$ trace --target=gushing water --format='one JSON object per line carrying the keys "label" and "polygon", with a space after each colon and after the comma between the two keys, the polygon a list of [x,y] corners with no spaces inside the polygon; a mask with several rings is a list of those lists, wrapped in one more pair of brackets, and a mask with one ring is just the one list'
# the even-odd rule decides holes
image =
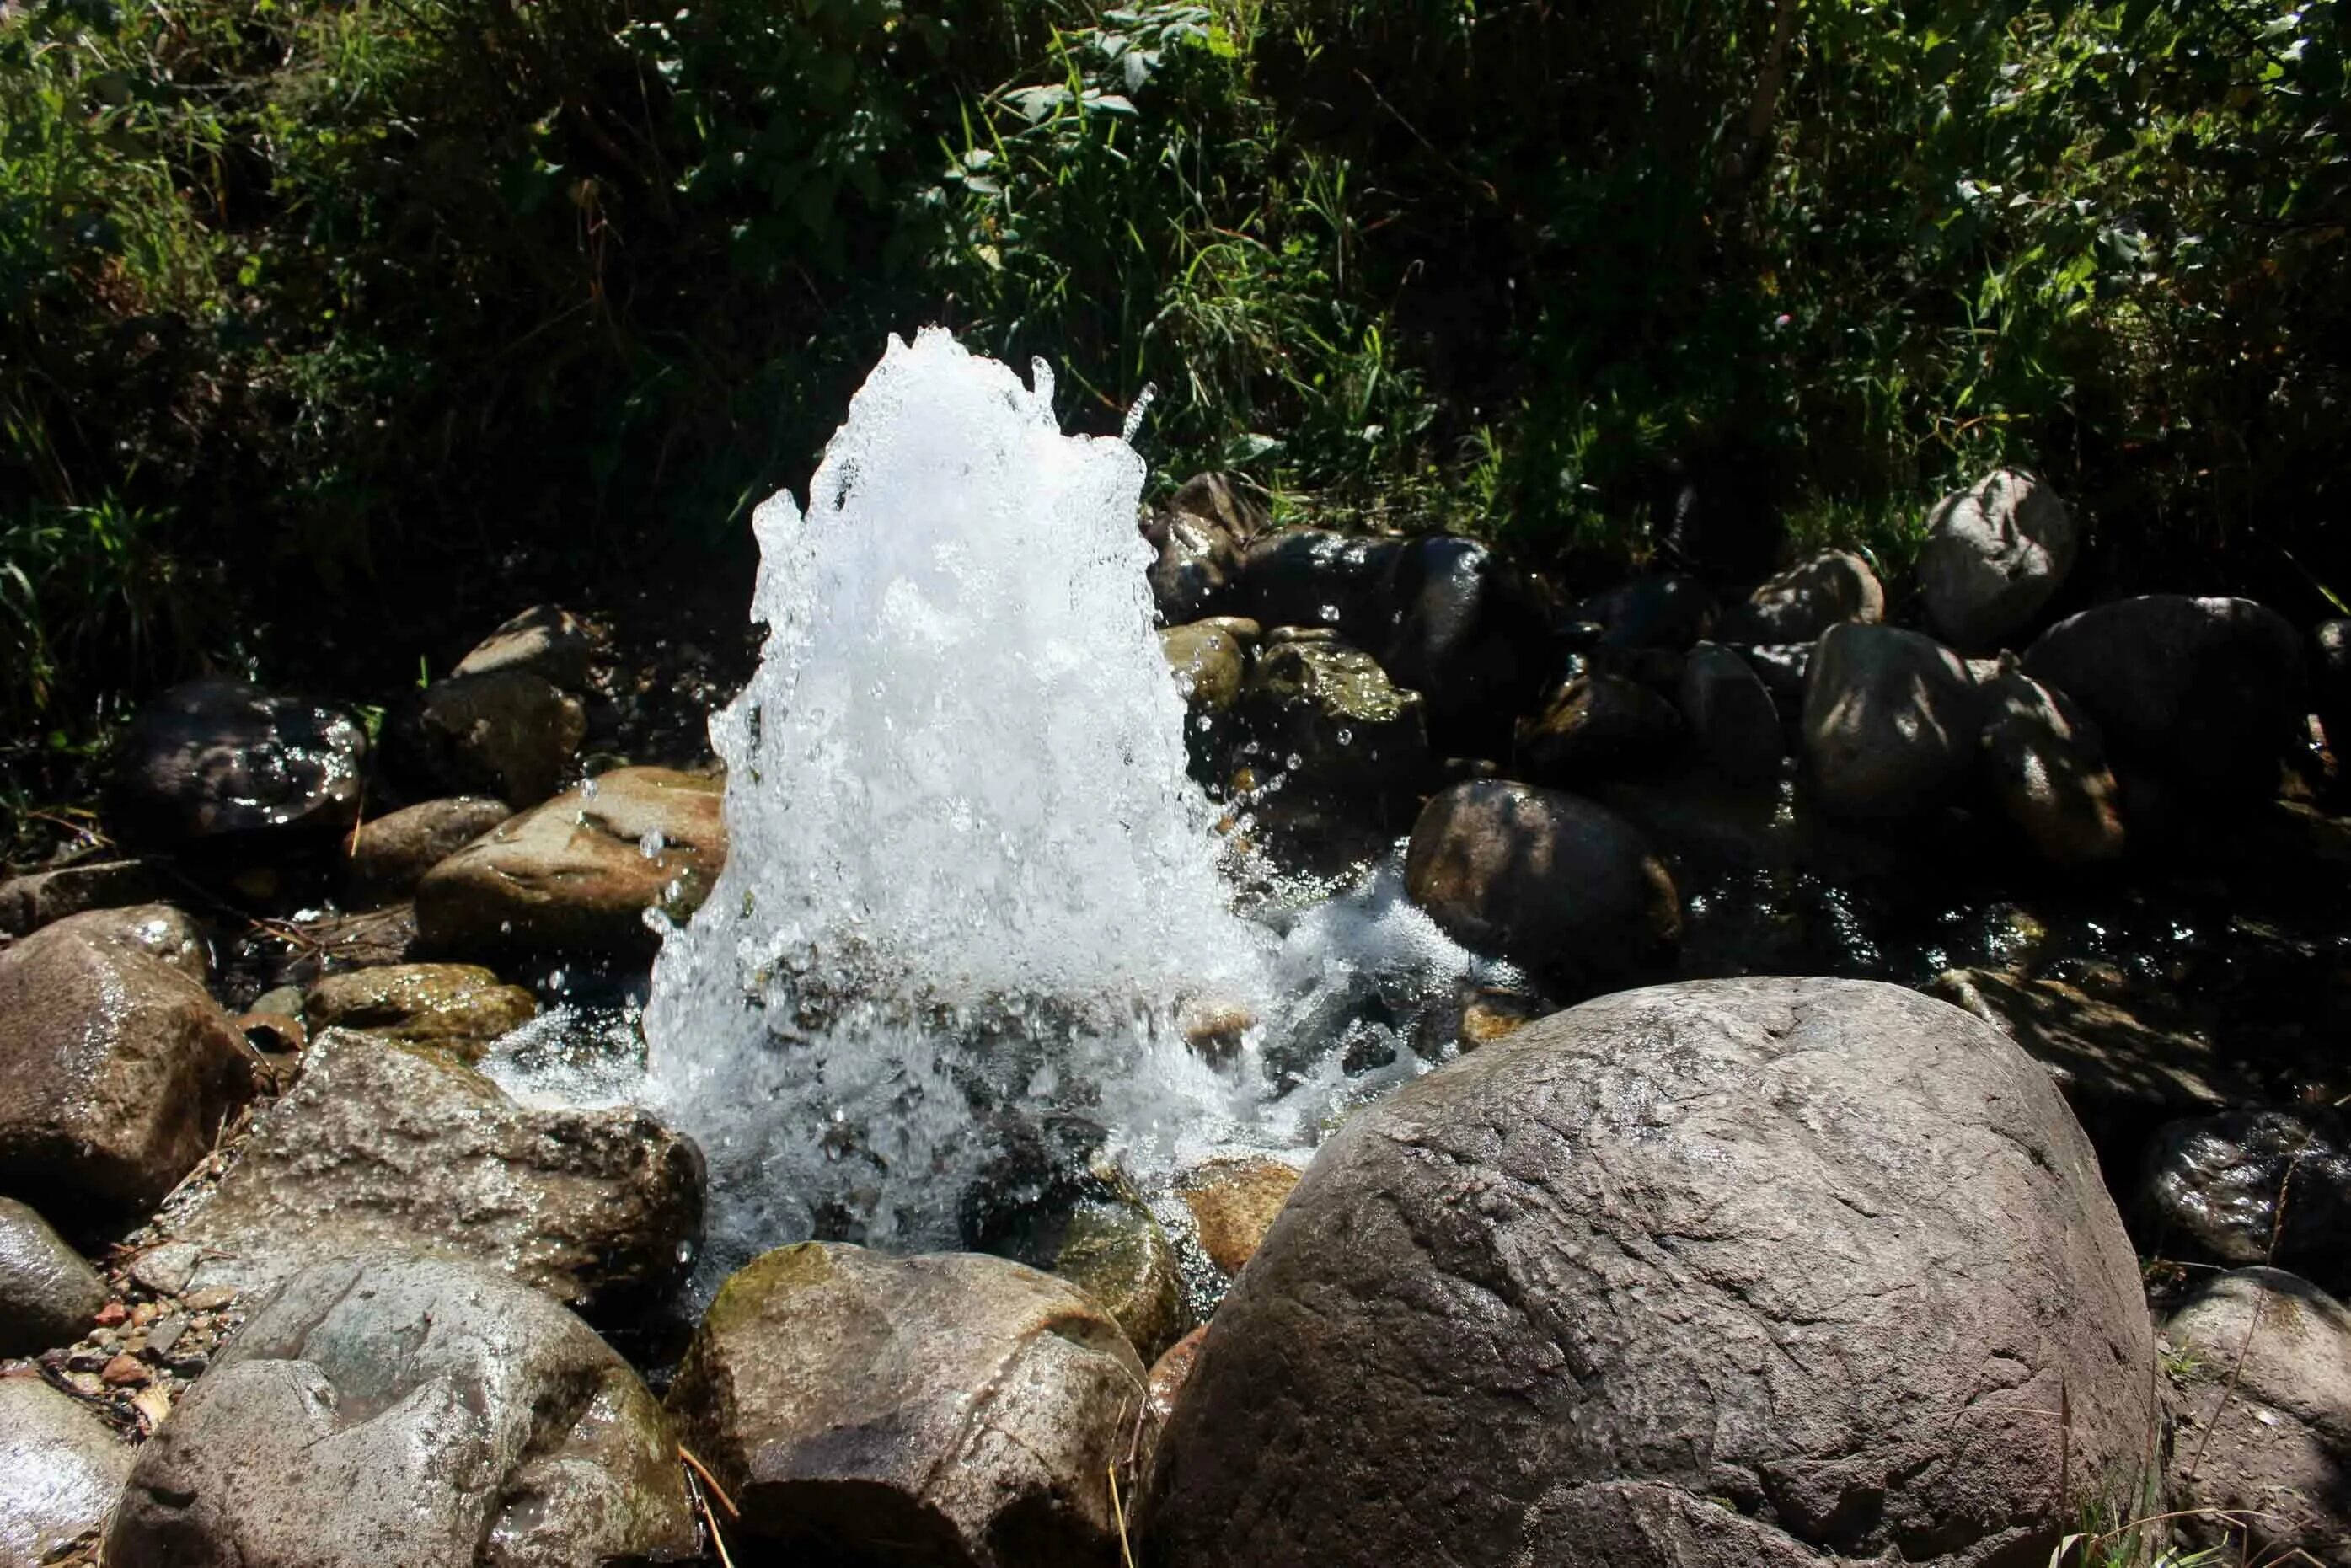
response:
{"label": "gushing water", "polygon": [[[1365,1027],[1348,1001],[1451,980],[1466,961],[1408,907],[1371,893],[1290,919],[1288,938],[1234,912],[1208,802],[1185,775],[1184,708],[1155,636],[1135,516],[1145,468],[1124,440],[1063,435],[1041,362],[1031,384],[933,329],[888,348],[814,475],[806,513],[778,494],[754,517],[763,558],[753,612],[768,629],[759,672],[711,728],[726,767],[730,858],[716,890],[687,927],[667,936],[644,1015],[651,1101],[702,1142],[711,1166],[713,1264],[813,1233],[908,1246],[955,1245],[959,1204],[1016,1150],[1073,1125],[1135,1168],[1161,1168],[1180,1151],[1230,1143],[1310,1145],[1337,1069],[1294,1049],[1276,1071],[1268,1047]],[[1196,1049],[1222,1019],[1221,1052]]]}

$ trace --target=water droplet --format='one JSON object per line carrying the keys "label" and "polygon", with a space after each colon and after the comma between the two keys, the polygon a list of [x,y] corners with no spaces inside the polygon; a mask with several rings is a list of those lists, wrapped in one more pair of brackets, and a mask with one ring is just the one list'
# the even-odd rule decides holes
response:
{"label": "water droplet", "polygon": [[639,841],[640,853],[648,860],[658,858],[666,847],[667,841],[659,829],[653,829],[644,833]]}
{"label": "water droplet", "polygon": [[1342,747],[1353,745],[1353,733],[1350,728],[1343,727],[1337,731],[1336,739]]}
{"label": "water droplet", "polygon": [[1295,770],[1302,765],[1302,757],[1294,751],[1285,757],[1285,765],[1289,769]]}

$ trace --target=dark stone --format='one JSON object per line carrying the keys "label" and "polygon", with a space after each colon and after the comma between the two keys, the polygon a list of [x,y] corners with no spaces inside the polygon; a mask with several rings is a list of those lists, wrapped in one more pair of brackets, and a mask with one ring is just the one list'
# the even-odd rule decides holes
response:
{"label": "dark stone", "polygon": [[1268,769],[1289,775],[1295,789],[1338,794],[1368,794],[1408,785],[1424,774],[1429,760],[1424,703],[1417,693],[1396,687],[1373,658],[1357,649],[1334,643],[1289,642],[1268,647],[1256,661],[1244,700],[1244,717],[1265,754],[1262,759]]}
{"label": "dark stone", "polygon": [[563,690],[577,693],[587,690],[591,664],[599,646],[593,633],[569,612],[556,606],[539,605],[525,610],[505,622],[469,652],[454,668],[452,676],[477,675],[506,670],[520,670],[537,676]]}
{"label": "dark stone", "polygon": [[1810,664],[1802,714],[1803,759],[1812,797],[1834,816],[1885,822],[1922,816],[1959,798],[1974,774],[1983,716],[1969,669],[1956,654],[1923,634],[1892,627],[1843,623],[1823,635]]}
{"label": "dark stone", "polygon": [[1404,545],[1395,539],[1355,538],[1321,529],[1298,528],[1267,534],[1251,542],[1242,557],[1237,610],[1268,626],[1329,626],[1344,641],[1366,648],[1381,646],[1396,627],[1381,607],[1383,583]]}
{"label": "dark stone", "polygon": [[1783,727],[1776,703],[1751,664],[1736,651],[1715,643],[1701,643],[1687,656],[1679,689],[1679,708],[1688,734],[1708,767],[1728,782],[1744,788],[1764,788],[1778,781],[1786,752]]}
{"label": "dark stone", "polygon": [[522,809],[545,800],[560,788],[586,732],[585,708],[579,698],[527,668],[515,666],[444,679],[411,695],[395,706],[387,721],[386,758],[394,774],[413,786],[441,793],[486,795]]}
{"label": "dark stone", "polygon": [[1483,544],[1454,536],[1437,535],[1413,540],[1396,551],[1379,595],[1390,623],[1384,634],[1368,643],[1396,685],[1419,692],[1427,703],[1432,744],[1450,754],[1499,754],[1515,716],[1541,689],[1547,648],[1543,622],[1530,591]]}
{"label": "dark stone", "polygon": [[1727,609],[1716,630],[1723,641],[1763,644],[1810,643],[1834,625],[1849,622],[1876,623],[1884,620],[1885,593],[1876,573],[1863,558],[1846,551],[1827,550],[1759,584],[1744,601]]}
{"label": "dark stone", "polygon": [[1672,704],[1645,685],[1625,676],[1593,672],[1571,681],[1555,693],[1541,712],[1521,720],[1516,729],[1514,756],[1520,771],[1535,781],[1570,787],[1661,770],[1680,759],[1685,741],[1683,720]]}
{"label": "dark stone", "polygon": [[344,870],[345,894],[350,907],[376,907],[411,896],[421,879],[436,864],[509,819],[514,813],[504,802],[494,798],[460,796],[425,801],[360,824]]}
{"label": "dark stone", "polygon": [[2154,1245],[2164,1253],[2233,1265],[2273,1263],[2307,1276],[2330,1291],[2351,1290],[2351,1141],[2339,1119],[2327,1112],[2236,1111],[2170,1123],[2158,1134],[2148,1152],[2141,1186],[2141,1216]]}
{"label": "dark stone", "polygon": [[120,837],[162,844],[250,838],[329,838],[346,831],[358,817],[367,747],[366,733],[353,714],[225,680],[202,680],[175,687],[146,704],[126,731],[117,754],[107,810]]}
{"label": "dark stone", "polygon": [[0,1197],[0,1357],[23,1356],[74,1343],[87,1333],[110,1294],[107,1285],[85,1259],[56,1234],[37,1211],[13,1199]]}
{"label": "dark stone", "polygon": [[1571,612],[1571,620],[1596,622],[1608,628],[1595,645],[1610,649],[1660,648],[1686,650],[1708,633],[1715,615],[1712,597],[1697,579],[1678,574],[1638,578],[1585,600]]}
{"label": "dark stone", "polygon": [[154,866],[140,859],[92,862],[14,877],[0,883],[0,932],[21,936],[63,918],[89,911],[145,904],[156,898],[162,881]]}

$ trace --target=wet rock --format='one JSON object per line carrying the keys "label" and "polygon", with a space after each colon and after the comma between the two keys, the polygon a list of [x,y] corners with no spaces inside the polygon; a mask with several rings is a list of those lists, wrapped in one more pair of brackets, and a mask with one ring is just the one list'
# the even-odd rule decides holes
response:
{"label": "wet rock", "polygon": [[2052,1073],[2080,1117],[2098,1129],[2119,1116],[2133,1119],[2215,1108],[2252,1097],[2254,1090],[2201,1033],[2148,1009],[2143,1013],[2053,977],[2022,978],[1986,968],[1947,971],[1933,982],[1933,993],[2002,1030]]}
{"label": "wet rock", "polygon": [[1980,687],[1985,722],[1982,736],[1983,767],[1993,794],[2005,813],[2043,859],[2056,865],[2074,866],[2115,860],[2127,848],[2118,783],[2105,761],[2098,730],[2069,698],[2009,665]]}
{"label": "wet rock", "polygon": [[492,798],[462,796],[425,801],[360,824],[344,871],[345,897],[351,907],[375,907],[409,897],[423,876],[443,860],[506,821],[513,813],[504,802]]}
{"label": "wet rock", "polygon": [[[1158,1447],[1140,1527],[1152,1565],[1599,1563],[1613,1568],[1740,1568],[1864,1560],[1945,1564],[2042,1563],[2071,1529],[2095,1477],[2128,1477],[2144,1450],[2152,1338],[2134,1258],[2085,1138],[2040,1070],[1994,1030],[1916,992],[1865,982],[1743,978],[1614,994],[1550,1018],[1357,1112],[1323,1147],[1217,1316]],[[2081,1492],[2060,1496],[2059,1475],[2085,1478]]]}
{"label": "wet rock", "polygon": [[1570,612],[1570,621],[1596,622],[1607,628],[1595,645],[1611,651],[1652,648],[1687,649],[1707,634],[1714,620],[1715,606],[1711,596],[1697,579],[1679,574],[1639,578],[1583,601]]}
{"label": "wet rock", "polygon": [[68,916],[89,911],[148,903],[157,896],[161,880],[153,867],[140,859],[91,862],[10,878],[0,883],[0,932],[19,936]]}
{"label": "wet rock", "polygon": [[1945,497],[1931,511],[1917,570],[1929,625],[1938,636],[1956,648],[1971,653],[1989,652],[2027,627],[2064,583],[2078,553],[2079,535],[2068,510],[2053,488],[2025,473],[2005,469],[1993,472],[1968,489]]}
{"label": "wet rock", "polygon": [[1331,627],[1344,641],[1364,647],[1378,646],[1395,628],[1380,600],[1383,582],[1402,545],[1396,540],[1350,537],[1321,529],[1295,528],[1267,534],[1250,543],[1243,555],[1237,609],[1268,626]]}
{"label": "wet rock", "polygon": [[152,904],[92,911],[67,917],[47,928],[61,939],[68,933],[76,939],[118,946],[153,958],[200,985],[208,984],[213,975],[210,946],[199,925],[183,911],[170,904]]}
{"label": "wet rock", "polygon": [[[2338,761],[2351,758],[2351,619],[2338,619],[2322,622],[2314,631],[2309,660],[2314,706]],[[5,901],[5,887],[0,887],[0,901]]]}
{"label": "wet rock", "polygon": [[1229,710],[1239,699],[1249,665],[1242,643],[1228,631],[1211,622],[1165,627],[1159,633],[1162,650],[1185,695],[1188,709],[1196,716],[1220,714]]}
{"label": "wet rock", "polygon": [[1537,781],[1569,786],[1660,770],[1679,758],[1685,740],[1682,718],[1670,702],[1637,682],[1614,674],[1589,673],[1570,681],[1557,691],[1540,713],[1520,721],[1515,737],[1515,759],[1525,776]]}
{"label": "wet rock", "polygon": [[37,1197],[53,1212],[147,1207],[161,1200],[212,1148],[224,1123],[262,1086],[257,1060],[230,1019],[197,980],[106,924],[120,911],[59,921],[0,953],[0,1188]]}
{"label": "wet rock", "polygon": [[183,1287],[262,1291],[314,1262],[366,1250],[391,1249],[482,1262],[599,1318],[621,1314],[659,1296],[677,1277],[700,1238],[703,1174],[696,1148],[643,1110],[530,1110],[453,1058],[342,1030],[318,1037],[300,1082],[263,1117],[216,1191],[173,1227],[173,1240],[202,1249]]}
{"label": "wet rock", "polygon": [[502,983],[493,972],[480,967],[447,964],[387,966],[329,977],[313,985],[304,1000],[304,1015],[312,1029],[335,1027],[369,1032],[408,1045],[449,1051],[468,1063],[478,1060],[496,1039],[537,1016],[538,1004],[528,990]]}
{"label": "wet rock", "polygon": [[1454,939],[1543,975],[1587,985],[1605,985],[1632,974],[1679,938],[1679,903],[1671,878],[1638,831],[1614,812],[1572,795],[1507,780],[1475,780],[1454,786],[1429,800],[1413,828],[1406,862],[1407,894]]}
{"label": "wet rock", "polygon": [[1247,543],[1268,530],[1271,517],[1261,489],[1237,475],[1211,470],[1193,476],[1170,497],[1169,509],[1213,523],[1237,542]]}
{"label": "wet rock", "polygon": [[[2239,1510],[2251,1518],[2252,1540],[2229,1544],[2250,1547],[2246,1561],[2282,1562],[2295,1550],[2322,1563],[2351,1563],[2351,1501],[2342,1479],[2351,1469],[2351,1310],[2303,1280],[2277,1269],[2241,1269],[2215,1280],[2164,1324],[2179,1389],[2171,1448],[2173,1507]],[[2212,1533],[2209,1521],[2183,1521],[2190,1540]]]}
{"label": "wet rock", "polygon": [[386,758],[403,779],[447,793],[489,795],[521,808],[545,800],[560,788],[586,732],[585,710],[580,699],[525,668],[512,667],[438,680],[404,701],[389,718]]}
{"label": "wet rock", "polygon": [[1896,627],[1842,624],[1824,633],[1811,662],[1802,712],[1803,760],[1813,800],[1833,815],[1869,821],[1917,817],[1953,800],[1964,788],[1975,767],[1981,730],[1978,695],[1963,661],[1932,639]]}
{"label": "wet rock", "polygon": [[452,675],[460,677],[518,670],[537,676],[563,691],[585,692],[598,642],[589,629],[569,612],[558,607],[542,605],[528,608],[503,623],[465,655],[453,669]]}
{"label": "wet rock", "polygon": [[1147,1401],[1153,1425],[1163,1425],[1171,1414],[1194,1367],[1208,1329],[1205,1323],[1186,1334],[1154,1362],[1146,1377]]}
{"label": "wet rock", "polygon": [[893,1258],[846,1245],[808,1243],[765,1254],[722,1286],[687,1351],[667,1400],[685,1444],[712,1469],[742,1510],[742,1529],[816,1561],[863,1561],[996,1568],[1098,1568],[1118,1552],[1109,1474],[1138,1441],[1144,1367],[1102,1309],[1051,1277],[1003,1260],[966,1253]]}
{"label": "wet rock", "polygon": [[584,1324],[537,1292],[474,1265],[381,1254],[326,1262],[293,1277],[253,1318],[141,1452],[106,1542],[106,1561],[117,1568],[347,1568],[398,1563],[405,1568],[574,1568],[690,1557],[698,1537],[666,1420],[635,1373]]}
{"label": "wet rock", "polygon": [[2157,1247],[2168,1254],[2206,1258],[2236,1266],[2271,1261],[2310,1277],[2330,1291],[2351,1289],[2351,1140],[2340,1121],[2330,1113],[2264,1110],[2180,1120],[2161,1129],[2149,1150],[2141,1187],[2141,1211]]}
{"label": "wet rock", "polygon": [[1885,620],[1885,592],[1876,574],[1865,560],[1851,552],[1832,550],[1819,554],[1761,583],[1746,600],[1726,611],[1716,632],[1722,641],[1762,644],[1801,644],[1814,642],[1832,626],[1847,622],[1876,624]]}
{"label": "wet rock", "polygon": [[1255,1252],[1298,1181],[1297,1168],[1270,1157],[1228,1157],[1209,1160],[1186,1173],[1177,1182],[1177,1193],[1192,1217],[1197,1239],[1210,1261],[1228,1277],[1238,1276]]}
{"label": "wet rock", "polygon": [[1538,695],[1546,668],[1546,639],[1541,618],[1526,586],[1481,543],[1455,536],[1437,535],[1412,540],[1395,551],[1377,596],[1388,623],[1369,645],[1395,684],[1423,695],[1433,742],[1451,754],[1500,754],[1517,714]]}
{"label": "wet rock", "polygon": [[0,1197],[0,1357],[23,1356],[76,1342],[87,1333],[110,1293],[97,1271],[32,1208],[11,1198]]}
{"label": "wet rock", "polygon": [[1076,1286],[1106,1309],[1141,1356],[1151,1356],[1175,1339],[1184,1325],[1185,1310],[1177,1261],[1172,1243],[1148,1208],[1137,1201],[1092,1199],[1080,1202],[1070,1214],[1050,1272]]}
{"label": "wet rock", "polygon": [[1250,730],[1266,750],[1270,766],[1289,775],[1295,789],[1356,794],[1405,786],[1426,768],[1428,758],[1424,704],[1418,694],[1395,686],[1370,655],[1340,643],[1287,643],[1268,648],[1258,658],[1243,703]]}
{"label": "wet rock", "polygon": [[1727,781],[1744,788],[1763,788],[1777,781],[1785,755],[1785,740],[1777,705],[1751,664],[1737,652],[1716,643],[1700,643],[1686,661],[1678,693],[1679,710],[1690,738],[1708,768]]}
{"label": "wet rock", "polygon": [[650,909],[682,923],[715,884],[726,855],[722,779],[655,768],[623,768],[601,776],[505,823],[435,866],[419,884],[415,897],[420,939],[429,949],[454,954],[525,950],[645,956],[659,944],[643,919]]}
{"label": "wet rock", "polygon": [[131,1469],[134,1454],[78,1401],[32,1376],[0,1377],[0,1566],[25,1568],[63,1560],[68,1548],[101,1530]]}
{"label": "wet rock", "polygon": [[120,742],[107,810],[120,837],[163,844],[253,837],[331,837],[347,831],[358,816],[368,740],[360,723],[350,713],[229,681],[204,680],[176,686],[143,706]]}
{"label": "wet rock", "polygon": [[1743,647],[1740,651],[1776,702],[1792,708],[1801,708],[1816,643],[1795,644],[1776,644]]}
{"label": "wet rock", "polygon": [[1240,549],[1234,537],[1217,522],[1172,508],[1154,516],[1145,525],[1143,535],[1156,553],[1146,576],[1161,622],[1170,625],[1191,622],[1227,605],[1234,597],[1233,581],[1240,567]]}
{"label": "wet rock", "polygon": [[2293,740],[2304,712],[2304,664],[2299,635],[2282,617],[2249,600],[2154,595],[2104,604],[2062,621],[2041,636],[2022,658],[2024,673],[2074,698],[2096,724],[2116,766],[2144,768],[2166,784],[2202,795],[2255,800],[2275,793],[2279,758]]}

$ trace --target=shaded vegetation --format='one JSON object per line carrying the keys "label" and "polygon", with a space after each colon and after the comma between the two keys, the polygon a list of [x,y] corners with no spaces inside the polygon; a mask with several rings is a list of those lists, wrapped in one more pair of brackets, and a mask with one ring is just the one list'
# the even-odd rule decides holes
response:
{"label": "shaded vegetation", "polygon": [[1573,548],[1636,553],[1664,465],[1675,461],[1784,515],[1799,538],[1859,543],[1897,568],[1934,494],[2000,459],[2040,467],[2093,519],[2110,576],[2135,585],[2287,587],[2315,609],[2346,566],[2326,526],[2346,494],[2345,224],[2351,215],[2345,17],[2334,0],[2138,0],[2102,5],[1985,0],[1241,0],[1109,8],[1066,0],[48,0],[0,21],[0,681],[17,782],[84,750],[111,700],[209,661],[303,671],[337,646],[406,660],[448,584],[493,578],[524,555],[603,567],[739,548],[748,506],[804,474],[886,333],[941,319],[996,354],[1052,359],[1077,423],[1105,430],[1155,386],[1149,447],[1162,473],[1239,465],[1304,507],[1384,525],[1467,527],[1544,562]]}

